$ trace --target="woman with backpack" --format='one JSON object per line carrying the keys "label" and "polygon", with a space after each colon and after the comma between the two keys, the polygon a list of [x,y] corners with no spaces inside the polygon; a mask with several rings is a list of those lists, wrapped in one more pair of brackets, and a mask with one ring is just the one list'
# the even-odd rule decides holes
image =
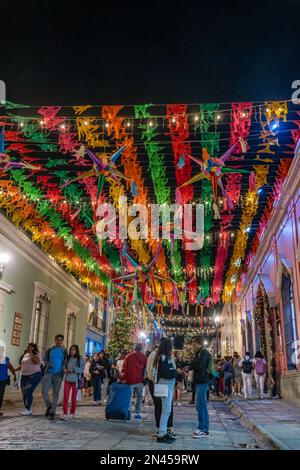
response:
{"label": "woman with backpack", "polygon": [[246,352],[244,357],[242,358],[238,364],[239,367],[241,367],[242,371],[243,386],[245,399],[250,398],[251,398],[252,393],[252,389],[253,367],[253,360],[251,356],[250,352]]}
{"label": "woman with backpack", "polygon": [[77,392],[81,385],[81,375],[83,374],[85,365],[84,360],[80,355],[78,345],[75,344],[70,347],[68,355],[64,362],[63,369],[65,374],[64,383],[63,415],[60,419],[64,420],[68,419],[68,404],[70,393],[72,393],[71,402],[70,419],[73,419],[75,414],[77,398]]}
{"label": "woman with backpack", "polygon": [[267,369],[267,364],[261,351],[257,351],[255,355],[254,362],[254,373],[258,395],[260,399],[263,399],[264,395],[264,388],[265,380]]}
{"label": "woman with backpack", "polygon": [[[156,372],[155,375],[155,382],[160,385],[164,385],[166,390],[166,396],[161,396],[162,409],[159,426],[159,431],[157,437],[157,442],[164,443],[173,443],[176,438],[167,432],[168,419],[171,413],[175,384],[177,376],[176,364],[172,354],[172,343],[170,339],[163,337],[161,340],[153,362],[153,366]],[[156,396],[156,388],[154,384],[154,396]]]}

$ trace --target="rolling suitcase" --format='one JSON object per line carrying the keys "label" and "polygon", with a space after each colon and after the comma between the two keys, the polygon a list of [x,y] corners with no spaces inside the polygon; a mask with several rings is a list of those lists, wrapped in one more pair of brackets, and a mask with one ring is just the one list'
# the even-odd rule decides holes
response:
{"label": "rolling suitcase", "polygon": [[106,420],[112,419],[125,420],[130,420],[131,416],[130,407],[131,409],[131,388],[129,385],[116,382],[113,382],[111,386],[105,410]]}

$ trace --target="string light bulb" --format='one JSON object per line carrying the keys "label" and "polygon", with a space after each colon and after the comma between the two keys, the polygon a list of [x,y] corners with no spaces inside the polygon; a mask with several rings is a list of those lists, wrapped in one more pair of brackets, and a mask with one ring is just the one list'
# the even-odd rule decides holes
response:
{"label": "string light bulb", "polygon": [[20,124],[21,127],[24,127],[24,123],[22,121]]}
{"label": "string light bulb", "polygon": [[217,120],[220,120],[221,119],[221,115],[218,114],[217,116]]}
{"label": "string light bulb", "polygon": [[149,122],[149,126],[152,127],[153,125],[153,121],[150,120]]}
{"label": "string light bulb", "polygon": [[197,122],[199,120],[199,116],[197,114],[194,118],[195,121]]}

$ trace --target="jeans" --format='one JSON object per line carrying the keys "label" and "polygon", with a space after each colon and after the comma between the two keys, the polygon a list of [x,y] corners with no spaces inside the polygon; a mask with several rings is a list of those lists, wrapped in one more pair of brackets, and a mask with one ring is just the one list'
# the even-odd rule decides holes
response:
{"label": "jeans", "polygon": [[[143,383],[138,383],[140,384],[132,384],[130,385],[131,389],[131,399],[132,401],[133,394],[135,389],[137,392],[137,396],[135,408],[135,413],[140,415],[141,411],[143,396]],[[131,403],[131,401],[129,402]]]}
{"label": "jeans", "polygon": [[[155,417],[156,427],[159,428],[160,421],[162,410],[162,402],[160,397],[155,397],[154,394],[154,382],[150,380],[149,381],[149,390],[153,400],[154,404],[154,409]],[[167,428],[169,429],[173,428],[173,400],[172,402],[171,411],[170,415],[168,419]]]}
{"label": "jeans", "polygon": [[233,377],[232,373],[228,372],[224,372],[224,394],[228,396],[231,396],[232,392],[232,381]]}
{"label": "jeans", "polygon": [[256,372],[254,373],[255,377],[256,385],[259,398],[263,399],[264,397],[264,388],[265,378],[265,374],[261,375],[258,375]]}
{"label": "jeans", "polygon": [[33,400],[33,392],[40,382],[42,377],[41,372],[37,372],[31,375],[23,375],[22,373],[21,380],[21,389],[23,397],[23,400],[25,408],[29,411],[31,408]]}
{"label": "jeans", "polygon": [[198,413],[198,427],[200,431],[205,432],[209,432],[209,418],[207,404],[206,399],[208,384],[206,383],[203,383],[199,384],[195,384],[196,389],[196,393],[195,398],[196,409]]}
{"label": "jeans", "polygon": [[96,376],[92,376],[93,394],[95,403],[97,401],[101,401],[102,395],[102,391],[103,379],[101,376],[97,375]]}
{"label": "jeans", "polygon": [[219,377],[215,377],[215,375],[212,379],[212,389],[214,393],[218,395],[219,393]]}
{"label": "jeans", "polygon": [[6,380],[0,381],[0,409],[1,409],[3,402],[4,394],[7,383],[7,378]]}
{"label": "jeans", "polygon": [[[50,410],[50,414],[55,414],[57,405],[59,399],[59,395],[62,382],[62,375],[58,374],[46,373],[44,379],[42,390],[43,399],[44,399],[46,405]],[[52,387],[53,393],[53,395],[52,404],[49,398],[49,392]]]}
{"label": "jeans", "polygon": [[166,397],[162,397],[161,400],[162,405],[162,409],[159,428],[159,436],[164,436],[167,434],[167,430],[168,422],[172,409],[172,405],[174,393],[175,383],[175,379],[170,380],[164,379],[160,379],[159,382],[161,384],[167,384],[168,386],[168,396]]}
{"label": "jeans", "polygon": [[103,386],[102,391],[103,399],[105,400],[107,398],[109,386],[109,377],[108,379],[107,377],[103,379]]}
{"label": "jeans", "polygon": [[246,373],[242,372],[243,383],[244,391],[245,398],[251,398],[252,392],[252,373]]}
{"label": "jeans", "polygon": [[64,392],[63,407],[63,411],[64,415],[67,415],[68,411],[68,403],[70,392],[72,393],[71,400],[71,407],[70,414],[73,415],[75,414],[76,406],[77,395],[77,391],[76,382],[69,382],[65,381],[64,384]]}

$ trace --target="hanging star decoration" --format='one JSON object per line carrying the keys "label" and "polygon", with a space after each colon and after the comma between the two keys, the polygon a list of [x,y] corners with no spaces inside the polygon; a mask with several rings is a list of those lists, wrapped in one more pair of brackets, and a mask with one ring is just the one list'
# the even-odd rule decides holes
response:
{"label": "hanging star decoration", "polygon": [[140,264],[134,259],[130,255],[127,250],[126,244],[124,244],[121,255],[122,257],[122,265],[124,265],[124,260],[127,260],[133,271],[128,273],[123,273],[122,275],[112,279],[112,282],[116,283],[121,286],[122,286],[129,281],[134,281],[134,286],[135,290],[138,283],[142,284],[142,291],[145,292],[146,285],[150,286],[152,292],[156,293],[155,282],[158,281],[167,282],[175,284],[175,281],[171,278],[167,278],[159,275],[154,271],[154,267],[162,247],[161,243],[158,247],[150,263],[146,264]]}
{"label": "hanging star decoration", "polygon": [[66,187],[72,183],[78,181],[91,177],[98,177],[98,185],[97,200],[99,200],[105,181],[110,178],[116,182],[121,186],[121,179],[124,179],[132,183],[131,191],[133,195],[137,195],[137,190],[135,181],[131,178],[126,176],[116,168],[116,161],[126,146],[124,145],[114,153],[107,161],[96,156],[94,152],[89,149],[85,149],[86,154],[90,159],[92,163],[92,168],[73,179],[66,181],[65,182],[62,187]]}
{"label": "hanging star decoration", "polygon": [[25,169],[33,171],[40,171],[42,167],[34,166],[27,162],[21,162],[11,161],[8,154],[5,153],[5,135],[4,128],[2,128],[2,130],[0,140],[0,175],[5,173],[10,170],[19,169]]}
{"label": "hanging star decoration", "polygon": [[214,211],[215,219],[220,219],[220,216],[216,202],[217,202],[217,188],[220,187],[223,196],[226,200],[229,208],[234,209],[233,203],[226,192],[222,182],[222,175],[228,173],[243,173],[247,174],[251,173],[250,171],[241,169],[226,167],[225,163],[236,150],[239,144],[241,146],[242,152],[246,153],[246,144],[241,138],[240,140],[235,143],[219,158],[210,156],[206,148],[203,148],[202,153],[202,160],[199,159],[187,154],[181,157],[181,161],[180,165],[184,165],[184,158],[186,157],[196,162],[201,168],[201,172],[197,174],[176,189],[176,199],[178,203],[181,203],[181,199],[180,189],[186,186],[197,182],[204,178],[210,180],[212,185],[214,201],[213,207]]}

